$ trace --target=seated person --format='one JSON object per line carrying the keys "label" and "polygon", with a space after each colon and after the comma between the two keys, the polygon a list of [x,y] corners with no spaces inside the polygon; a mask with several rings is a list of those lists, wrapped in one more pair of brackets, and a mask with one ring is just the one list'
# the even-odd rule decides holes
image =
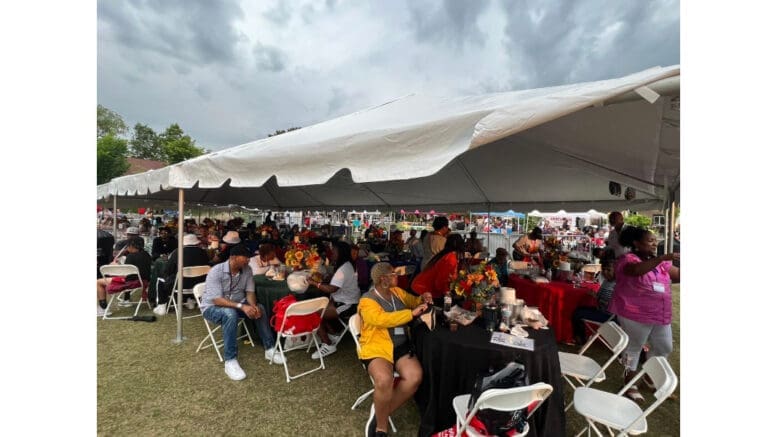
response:
{"label": "seated person", "polygon": [[[326,356],[334,353],[337,349],[330,336],[334,337],[336,342],[345,333],[337,319],[341,318],[346,319],[356,312],[356,307],[361,296],[361,292],[358,285],[358,275],[351,257],[351,246],[343,241],[337,241],[334,246],[333,257],[333,263],[335,267],[335,272],[329,284],[310,280],[310,284],[314,286],[319,290],[330,295],[330,302],[323,316],[321,326],[318,332],[319,337],[323,343],[320,348],[321,356]],[[312,354],[312,359],[319,359],[318,351]],[[332,333],[340,331],[340,336]]]}
{"label": "seated person", "polygon": [[[133,265],[137,267],[141,277],[139,279],[134,275],[128,275],[125,279],[125,283],[113,286],[111,278],[105,278],[97,279],[97,297],[98,301],[97,316],[102,317],[105,313],[107,306],[106,292],[114,293],[129,289],[130,290],[143,286],[143,295],[145,296],[145,290],[148,284],[151,270],[151,256],[144,250],[145,243],[142,237],[136,237],[128,240],[126,247],[127,255],[123,264],[129,265]],[[126,292],[120,306],[125,306],[124,302],[129,302],[129,292]],[[126,305],[132,305],[130,302]],[[115,260],[112,264],[116,264]]]}
{"label": "seated person", "polygon": [[369,270],[368,265],[364,257],[359,256],[360,254],[360,249],[358,245],[354,244],[351,247],[351,258],[353,263],[356,268],[357,272],[357,280],[359,287],[360,291],[366,291],[369,287],[370,280],[369,275]]}
{"label": "seated person", "polygon": [[222,263],[226,261],[230,256],[231,248],[238,244],[242,242],[237,231],[228,231],[224,236],[220,245],[218,253],[214,257],[211,262],[214,264]]}
{"label": "seated person", "polygon": [[[388,263],[382,262],[374,265],[370,273],[374,286],[359,299],[358,310],[363,322],[362,333],[359,339],[360,347],[359,358],[365,365],[374,382],[374,402],[367,425],[366,435],[371,436],[386,436],[388,428],[388,417],[414,395],[422,380],[422,369],[418,360],[411,352],[412,344],[407,335],[408,325],[414,318],[424,313],[431,301],[431,295],[427,292],[418,297],[412,295],[397,286],[397,275],[393,273],[393,267]],[[394,385],[394,373],[395,369],[401,379]]]}
{"label": "seated person", "polygon": [[597,302],[597,307],[584,306],[576,308],[572,316],[572,322],[575,341],[578,345],[584,344],[587,340],[583,319],[603,323],[609,320],[613,315],[607,310],[612,296],[615,285],[615,272],[614,268],[615,262],[614,253],[610,251],[602,260],[602,268],[601,273],[602,281],[599,290],[596,294]]}
{"label": "seated person", "polygon": [[477,236],[477,231],[473,229],[470,233],[470,238],[466,240],[465,247],[465,252],[467,252],[474,257],[478,253],[483,251],[483,246],[481,240]]}
{"label": "seated person", "polygon": [[155,260],[164,254],[166,256],[177,248],[177,239],[172,238],[170,230],[168,227],[161,227],[159,230],[159,236],[154,239],[152,245],[152,260]]}
{"label": "seated person", "polygon": [[275,337],[269,326],[268,314],[262,304],[256,304],[255,286],[252,273],[248,266],[250,253],[245,246],[238,244],[231,249],[230,256],[225,262],[213,266],[207,276],[205,290],[202,296],[201,307],[204,318],[222,326],[224,348],[225,372],[231,380],[242,380],[246,376],[237,360],[238,349],[237,338],[239,319],[247,318],[254,323],[265,350],[265,358],[276,364],[283,364],[285,361],[279,352],[274,353]]}
{"label": "seated person", "polygon": [[495,257],[488,262],[493,265],[498,277],[501,286],[508,286],[508,253],[506,249],[501,247],[497,248]]}
{"label": "seated person", "polygon": [[266,243],[259,246],[258,254],[250,259],[249,265],[254,275],[264,275],[274,266],[280,266],[280,261],[276,255],[275,249],[273,245],[268,243]]}
{"label": "seated person", "polygon": [[[164,284],[160,284],[157,290],[157,306],[153,309],[154,313],[160,316],[166,314],[169,296],[176,292],[173,288],[178,271],[177,266],[177,248],[170,255],[165,267],[164,278]],[[209,259],[207,253],[203,249],[199,247],[199,239],[193,234],[185,234],[183,241],[183,266],[188,267],[209,265]],[[205,281],[206,275],[193,278],[183,278],[182,284],[183,290],[191,290],[197,284]],[[196,304],[192,297],[188,297],[186,303],[187,308],[194,309]]]}
{"label": "seated person", "polygon": [[464,244],[463,237],[458,234],[449,234],[445,242],[444,248],[430,259],[422,271],[412,281],[411,288],[415,293],[420,294],[428,292],[432,295],[435,305],[443,307],[443,296],[449,291],[451,279],[462,268],[464,256]]}
{"label": "seated person", "polygon": [[126,232],[126,239],[117,241],[113,249],[113,256],[116,257],[121,253],[123,254],[122,249],[124,249],[129,241],[134,238],[139,237],[139,229],[136,227],[129,227]]}

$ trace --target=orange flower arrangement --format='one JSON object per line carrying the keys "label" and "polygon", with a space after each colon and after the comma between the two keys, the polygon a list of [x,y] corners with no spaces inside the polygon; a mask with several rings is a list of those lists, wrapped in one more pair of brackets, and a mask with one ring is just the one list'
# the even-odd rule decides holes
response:
{"label": "orange flower arrangement", "polygon": [[296,270],[309,269],[316,269],[322,264],[322,259],[318,253],[315,245],[310,246],[303,243],[292,243],[290,247],[286,252],[284,256],[285,260],[285,265],[292,267]]}
{"label": "orange flower arrangement", "polygon": [[477,269],[473,272],[469,273],[465,270],[459,270],[451,279],[450,286],[450,290],[458,296],[468,295],[473,300],[477,302],[486,302],[494,293],[499,284],[497,273],[491,264],[488,264],[484,261],[478,265]]}

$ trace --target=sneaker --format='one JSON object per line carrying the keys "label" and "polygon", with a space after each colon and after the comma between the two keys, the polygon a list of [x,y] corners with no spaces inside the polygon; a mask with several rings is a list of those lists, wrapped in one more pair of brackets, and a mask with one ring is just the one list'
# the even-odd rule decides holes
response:
{"label": "sneaker", "polygon": [[129,296],[125,293],[121,294],[117,297],[118,302],[118,306],[123,307],[130,307],[134,305],[134,304],[131,300],[130,296]]}
{"label": "sneaker", "polygon": [[319,349],[320,349],[320,355],[318,351],[317,351],[313,353],[311,358],[314,360],[318,360],[319,358],[327,356],[337,351],[337,349],[335,345],[322,344]]}
{"label": "sneaker", "polygon": [[97,309],[97,317],[110,316],[113,314],[109,311],[98,306]]}
{"label": "sneaker", "polygon": [[230,379],[235,380],[240,380],[245,379],[246,375],[236,359],[233,359],[225,361],[225,372]]}
{"label": "sneaker", "polygon": [[158,304],[153,310],[154,314],[158,315],[159,316],[164,316],[167,312],[167,305],[165,304]]}
{"label": "sneaker", "polygon": [[639,391],[635,386],[631,386],[624,394],[626,397],[639,404],[640,404],[644,403],[645,399],[644,398]]}
{"label": "sneaker", "polygon": [[285,349],[287,350],[298,347],[302,346],[306,346],[309,342],[301,337],[289,337],[285,339]]}
{"label": "sneaker", "polygon": [[273,349],[269,349],[265,351],[265,359],[270,360],[272,360],[273,365],[274,364],[281,364],[281,365],[285,363],[285,360],[283,356],[278,352]]}
{"label": "sneaker", "polygon": [[192,298],[188,298],[185,304],[186,308],[190,310],[194,310],[196,307],[196,301]]}
{"label": "sneaker", "polygon": [[376,433],[377,420],[376,420],[374,404],[373,402],[370,409],[370,414],[367,422],[365,426],[365,437],[375,437]]}

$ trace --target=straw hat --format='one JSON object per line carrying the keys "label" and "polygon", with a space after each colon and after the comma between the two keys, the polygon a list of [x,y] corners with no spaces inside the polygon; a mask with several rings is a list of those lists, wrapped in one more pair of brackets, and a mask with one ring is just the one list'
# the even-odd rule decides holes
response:
{"label": "straw hat", "polygon": [[196,235],[192,234],[185,234],[183,240],[183,245],[186,246],[195,246],[199,245],[199,240]]}
{"label": "straw hat", "polygon": [[139,228],[137,227],[130,227],[126,230],[126,234],[139,235]]}
{"label": "straw hat", "polygon": [[230,231],[223,237],[222,241],[227,244],[237,244],[241,242],[239,235],[236,231]]}

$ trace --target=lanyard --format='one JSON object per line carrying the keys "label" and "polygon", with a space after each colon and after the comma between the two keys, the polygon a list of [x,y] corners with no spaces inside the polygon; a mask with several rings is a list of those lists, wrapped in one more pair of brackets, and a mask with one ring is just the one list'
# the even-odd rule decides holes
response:
{"label": "lanyard", "polygon": [[394,300],[394,296],[392,292],[391,295],[391,302],[390,302],[381,296],[376,287],[375,292],[375,294],[382,300],[387,303],[389,303],[393,306],[393,310],[396,311],[396,306]]}

